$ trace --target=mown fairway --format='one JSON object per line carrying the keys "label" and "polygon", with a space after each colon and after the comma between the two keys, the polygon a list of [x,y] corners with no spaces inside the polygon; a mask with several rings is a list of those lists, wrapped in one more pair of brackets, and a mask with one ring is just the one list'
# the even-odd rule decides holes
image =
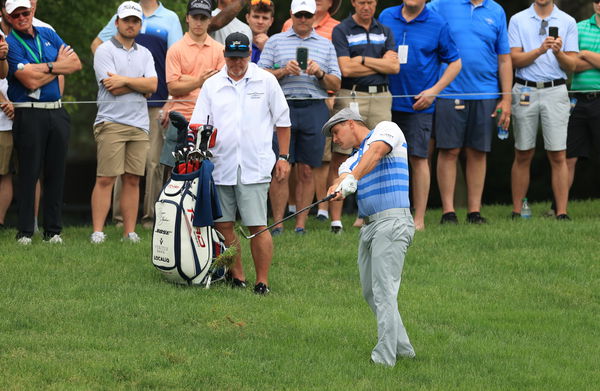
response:
{"label": "mown fairway", "polygon": [[[599,349],[600,333],[600,202],[580,202],[569,205],[573,222],[561,223],[539,217],[547,205],[533,204],[534,220],[511,222],[509,206],[484,207],[483,213],[491,222],[486,226],[468,226],[463,223],[465,211],[459,211],[460,226],[438,226],[440,211],[429,211],[427,231],[417,234],[406,261],[399,301],[402,316],[418,356],[415,360],[400,360],[395,368],[387,369],[369,364],[369,353],[376,340],[375,320],[361,296],[355,262],[358,230],[349,228],[340,237],[329,234],[327,225],[310,219],[309,234],[296,238],[289,225],[285,234],[275,239],[276,254],[271,273],[272,295],[264,297],[218,285],[208,290],[167,285],[150,263],[150,231],[142,231],[143,245],[120,244],[117,231],[110,226],[108,243],[97,247],[88,242],[90,227],[66,228],[63,246],[47,245],[37,237],[31,247],[23,248],[14,244],[14,231],[0,231],[0,390],[198,389],[203,390],[452,390],[594,390],[600,383]],[[244,251],[248,279],[253,282],[254,275],[245,240]],[[350,227],[353,217],[348,216],[345,225]]]}

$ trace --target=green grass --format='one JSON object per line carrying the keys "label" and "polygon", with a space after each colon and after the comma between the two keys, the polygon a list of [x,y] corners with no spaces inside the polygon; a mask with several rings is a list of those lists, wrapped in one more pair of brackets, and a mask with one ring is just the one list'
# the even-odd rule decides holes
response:
{"label": "green grass", "polygon": [[[25,248],[14,244],[14,231],[0,231],[0,390],[200,389],[205,390],[467,390],[594,390],[600,382],[599,356],[600,326],[600,201],[571,203],[572,222],[562,223],[538,217],[547,205],[533,204],[534,219],[512,223],[508,206],[487,206],[482,212],[491,222],[486,226],[466,226],[464,210],[459,212],[460,226],[438,226],[440,211],[429,211],[426,231],[417,233],[406,260],[399,300],[402,316],[417,354],[416,360],[400,360],[393,370],[369,364],[370,351],[376,340],[376,322],[360,293],[356,260],[358,230],[349,228],[341,236],[330,235],[325,224],[310,220],[306,237],[296,237],[288,224],[286,233],[275,239],[275,255],[271,273],[272,295],[258,298],[250,290],[240,291],[217,285],[208,290],[176,286],[164,282],[150,262],[150,232],[142,231],[143,245],[120,244],[116,228],[108,227],[109,243],[98,247],[88,243],[89,227],[66,228],[62,247],[45,244],[37,236],[32,246]],[[254,278],[246,240],[243,251],[248,279]],[[350,227],[353,216],[343,222]]]}

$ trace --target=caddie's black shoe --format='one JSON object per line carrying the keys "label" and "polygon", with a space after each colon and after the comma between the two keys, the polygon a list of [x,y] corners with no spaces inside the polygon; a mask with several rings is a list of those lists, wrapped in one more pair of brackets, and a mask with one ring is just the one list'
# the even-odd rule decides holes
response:
{"label": "caddie's black shoe", "polygon": [[450,212],[443,214],[441,218],[440,224],[458,224],[458,220],[456,215],[455,212]]}
{"label": "caddie's black shoe", "polygon": [[481,216],[480,212],[472,212],[467,214],[467,218],[466,219],[467,223],[472,224],[486,224],[487,220],[483,217]]}
{"label": "caddie's black shoe", "polygon": [[572,219],[566,214],[561,214],[556,216],[556,220],[565,221],[569,221]]}
{"label": "caddie's black shoe", "polygon": [[270,290],[266,284],[262,283],[257,283],[254,288],[254,292],[255,294],[264,295],[268,294],[270,291]]}
{"label": "caddie's black shoe", "polygon": [[514,220],[519,220],[521,218],[521,214],[513,211],[512,213],[511,211],[511,219]]}
{"label": "caddie's black shoe", "polygon": [[239,288],[244,289],[248,286],[247,285],[246,281],[235,278],[234,277],[231,281],[231,284],[233,288]]}

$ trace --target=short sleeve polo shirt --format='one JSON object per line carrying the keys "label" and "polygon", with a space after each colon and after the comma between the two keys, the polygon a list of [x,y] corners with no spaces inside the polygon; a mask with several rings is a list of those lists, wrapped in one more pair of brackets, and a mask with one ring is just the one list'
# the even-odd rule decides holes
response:
{"label": "short sleeve polo shirt", "polygon": [[98,112],[94,124],[105,122],[113,122],[139,128],[147,132],[149,131],[149,119],[145,98],[141,93],[133,92],[117,96],[111,94],[101,82],[105,78],[111,73],[134,78],[147,77],[157,77],[151,53],[143,46],[135,44],[128,51],[117,39],[113,38],[98,47],[94,57],[94,69],[98,86]]}
{"label": "short sleeve polo shirt", "polygon": [[[364,56],[376,58],[382,58],[387,51],[396,49],[394,37],[390,29],[373,18],[369,31],[357,24],[350,15],[334,28],[332,36],[332,40],[338,57],[349,57]],[[364,86],[388,84],[388,79],[387,75],[378,73],[376,74],[362,77],[352,78],[342,78],[342,88],[351,88],[353,84]]]}
{"label": "short sleeve polo shirt", "polygon": [[[516,14],[510,19],[509,28],[509,39],[511,48],[521,48],[526,52],[539,48],[548,35],[548,28],[546,28],[546,33],[541,35],[539,33],[542,19],[536,14],[533,3],[530,7]],[[561,68],[556,57],[550,49],[546,53],[536,59],[533,63],[526,67],[516,69],[516,76],[523,79],[536,82],[541,81],[548,81],[558,79],[566,79],[567,75]],[[558,27],[559,31],[559,35],[563,41],[563,46],[562,50],[566,52],[578,52],[578,35],[576,22],[574,18],[562,11],[555,4],[553,10],[548,20],[548,25]]]}
{"label": "short sleeve polo shirt", "polygon": [[[439,14],[448,22],[452,36],[458,48],[462,62],[462,68],[455,80],[441,93],[447,95],[443,98],[473,100],[499,98],[498,55],[510,54],[507,32],[506,16],[502,7],[493,0],[484,0],[480,5],[474,6],[470,0],[432,0],[427,6]],[[454,95],[464,93],[476,93],[477,95],[466,96]]]}
{"label": "short sleeve polo shirt", "polygon": [[[61,95],[57,77],[49,83],[41,87],[40,98],[36,99],[29,96],[29,90],[14,76],[18,69],[18,64],[24,64],[54,62],[58,56],[58,51],[62,45],[66,45],[56,32],[48,28],[33,26],[35,37],[14,30],[9,34],[6,40],[10,48],[8,55],[9,70],[8,79],[9,83],[8,94],[8,98],[13,102],[51,102],[59,100]],[[17,35],[21,38],[24,44],[17,39]],[[39,37],[40,46],[37,45],[37,37]]]}
{"label": "short sleeve polo shirt", "polygon": [[[579,49],[591,51],[596,53],[600,53],[600,27],[597,23],[597,18],[595,14],[589,19],[583,20],[577,24],[578,29]],[[585,71],[576,73],[573,75],[572,87],[573,90],[596,90],[600,91],[600,69],[596,68]]]}
{"label": "short sleeve polo shirt", "polygon": [[[400,95],[405,97],[393,98],[392,110],[404,112],[416,112],[412,107],[415,102],[413,96],[433,86],[439,80],[442,63],[450,63],[459,59],[458,49],[451,36],[448,25],[444,19],[436,13],[426,8],[415,18],[408,23],[402,15],[403,5],[388,8],[382,11],[379,17],[379,21],[390,28],[396,38],[397,45],[408,45],[408,58],[407,63],[401,65],[401,72],[394,75],[389,75],[390,90],[394,96]],[[433,103],[430,107],[420,112],[432,113],[435,107]],[[415,77],[418,73],[419,77]]]}

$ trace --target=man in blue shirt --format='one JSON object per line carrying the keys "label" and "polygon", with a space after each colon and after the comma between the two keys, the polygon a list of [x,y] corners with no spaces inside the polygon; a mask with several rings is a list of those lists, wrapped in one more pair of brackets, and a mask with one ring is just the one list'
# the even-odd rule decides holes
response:
{"label": "man in blue shirt", "polygon": [[[412,199],[415,210],[414,218],[416,229],[421,230],[425,228],[424,220],[430,185],[430,172],[428,158],[431,152],[429,147],[433,125],[434,101],[436,97],[460,72],[461,64],[458,51],[450,33],[448,24],[442,17],[425,7],[426,0],[405,0],[403,4],[385,9],[380,15],[379,21],[390,28],[397,40],[401,71],[397,74],[389,76],[391,94],[402,98],[393,98],[392,107],[392,119],[402,130],[407,138],[409,159],[411,168],[411,177]],[[440,72],[442,63],[450,64],[443,73]]]}
{"label": "man in blue shirt", "polygon": [[[312,27],[316,8],[315,0],[294,0],[291,5],[291,13],[293,24],[290,30],[272,36],[267,42],[257,65],[274,74],[279,81],[290,107],[291,129],[290,156],[279,156],[283,159],[290,159],[297,167],[296,205],[299,210],[310,204],[314,195],[314,181],[312,168],[321,166],[325,140],[320,130],[329,117],[329,110],[324,102],[328,96],[327,91],[337,91],[340,86],[341,76],[334,47],[330,41],[317,34]],[[288,184],[288,176],[281,180],[272,180],[270,194],[274,219],[278,221],[282,219],[289,193]],[[308,215],[308,211],[297,215],[295,233],[305,234],[305,223]],[[297,50],[300,46],[308,49],[306,68],[302,70],[297,60]],[[283,229],[282,225],[275,228],[274,233],[279,233]]]}
{"label": "man in blue shirt", "polygon": [[17,241],[25,245],[31,244],[34,230],[34,213],[35,185],[43,170],[45,179],[43,187],[44,239],[53,243],[62,243],[62,209],[66,159],[70,126],[69,115],[62,106],[60,89],[58,77],[81,70],[81,63],[75,52],[51,29],[32,25],[33,16],[30,0],[7,0],[5,8],[13,28],[7,39],[10,49],[8,54],[9,70],[8,98],[14,103],[15,115],[13,126],[13,135],[19,163],[19,211]]}
{"label": "man in blue shirt", "polygon": [[485,181],[487,153],[491,151],[491,144],[496,121],[505,129],[509,127],[511,107],[512,67],[508,42],[505,12],[494,0],[432,0],[428,6],[446,19],[450,27],[450,32],[459,50],[462,62],[461,72],[456,78],[442,93],[443,97],[439,98],[436,103],[435,124],[436,145],[439,150],[437,168],[437,175],[443,210],[441,224],[458,222],[454,206],[454,195],[457,160],[462,148],[466,156],[466,167],[468,223],[481,224],[487,222],[480,213],[483,190]]}
{"label": "man in blue shirt", "polygon": [[359,216],[363,218],[365,223],[360,232],[358,263],[363,296],[376,316],[378,328],[378,342],[371,354],[371,360],[375,363],[394,367],[397,358],[414,358],[415,354],[400,316],[397,299],[405,256],[414,236],[415,228],[410,211],[407,148],[405,137],[397,125],[392,122],[384,121],[378,124],[371,130],[366,126],[360,115],[349,107],[335,114],[323,127],[323,134],[333,137],[333,142],[345,149],[352,148],[358,150],[340,166],[339,177],[329,189],[329,194],[338,193],[334,200],[340,200],[353,193],[357,193]]}

